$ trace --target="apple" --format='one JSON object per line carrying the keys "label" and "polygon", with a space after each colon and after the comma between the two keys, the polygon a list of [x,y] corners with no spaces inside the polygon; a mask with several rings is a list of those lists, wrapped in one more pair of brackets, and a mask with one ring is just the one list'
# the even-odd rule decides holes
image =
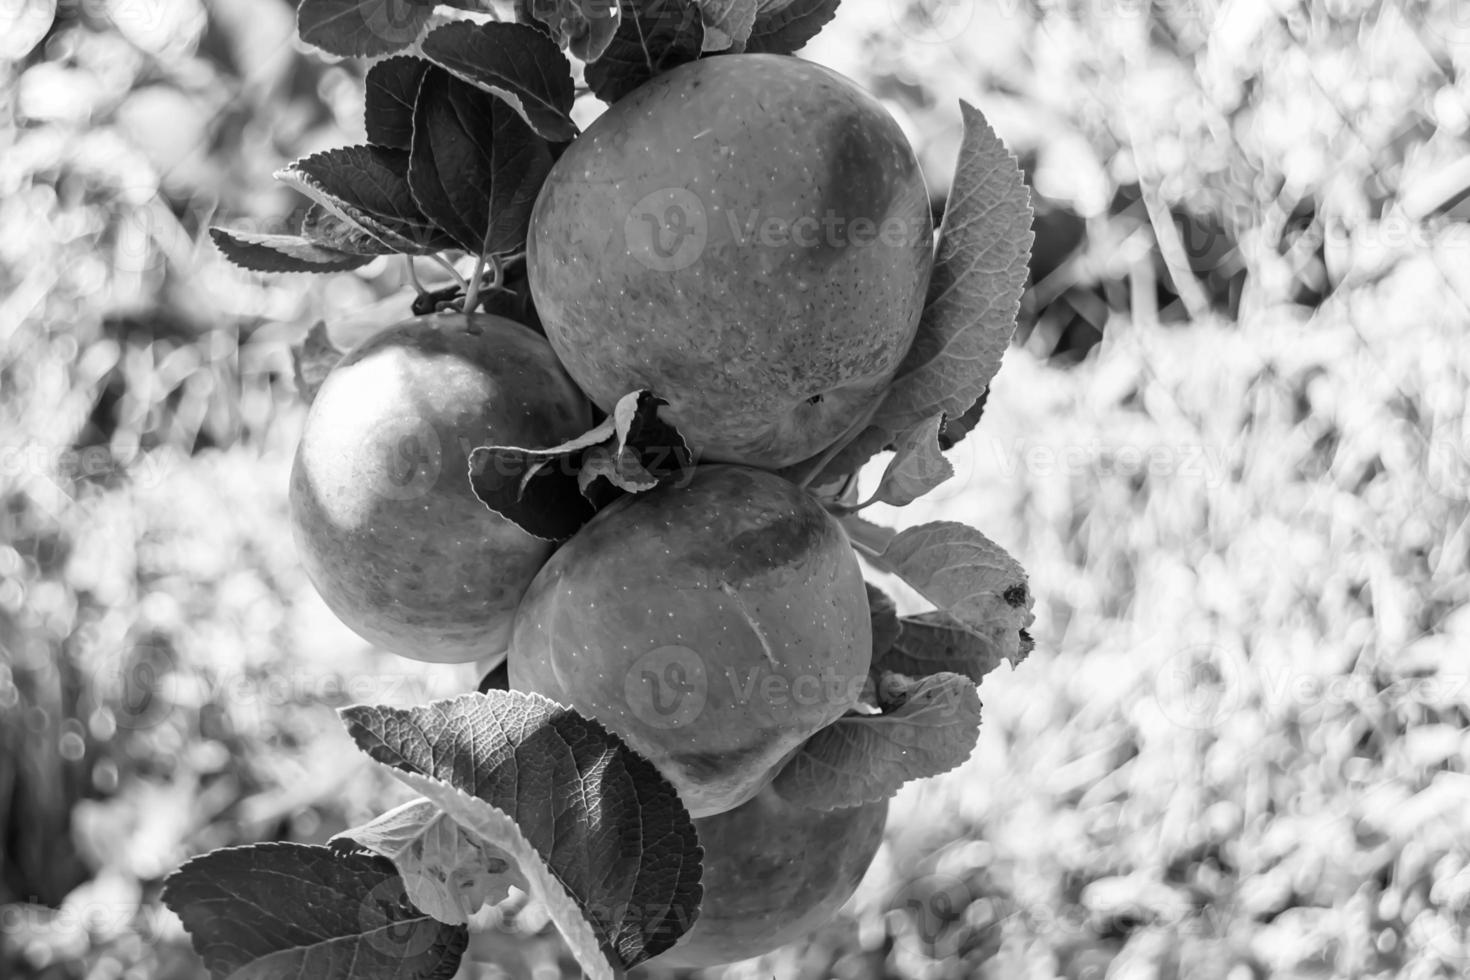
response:
{"label": "apple", "polygon": [[312,403],[293,464],[289,490],[291,524],[304,568],[327,604],[343,622],[373,644],[412,659],[460,664],[504,650],[517,602],[553,548],[487,508],[473,493],[468,474],[468,455],[475,447],[499,443],[533,448],[557,445],[589,428],[590,406],[560,367],[546,340],[512,320],[486,315],[441,314],[410,319],[380,331],[343,357],[328,375]]}
{"label": "apple", "polygon": [[645,387],[670,402],[669,416],[702,459],[777,468],[815,456],[838,439],[883,393],[913,341],[933,264],[933,228],[927,189],[913,150],[893,116],[852,82],[827,68],[784,55],[737,54],[698,60],[658,76],[613,105],[570,145],[549,173],[533,210],[527,256],[531,290],[549,340],[573,378],[604,411],[629,391]]}
{"label": "apple", "polygon": [[854,893],[882,843],[888,801],[826,811],[805,808],[787,802],[768,787],[748,802],[728,812],[694,822],[704,851],[703,896],[700,913],[693,927],[656,962],[679,967],[706,967],[754,957],[801,938],[826,924]]}
{"label": "apple", "polygon": [[532,582],[517,612],[507,661],[511,688],[542,694],[602,723],[661,769],[696,818],[730,810],[754,796],[805,739],[846,712],[858,700],[871,661],[871,630],[866,588],[844,528],[808,493],[771,472],[730,465],[696,467],[688,483],[621,498],[601,512],[556,552]]}

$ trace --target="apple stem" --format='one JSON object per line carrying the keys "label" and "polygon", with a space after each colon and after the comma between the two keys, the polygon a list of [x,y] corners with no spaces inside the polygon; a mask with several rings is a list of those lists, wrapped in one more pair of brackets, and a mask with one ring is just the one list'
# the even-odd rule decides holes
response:
{"label": "apple stem", "polygon": [[422,284],[417,274],[412,255],[405,255],[404,257],[408,278],[417,294],[422,297],[426,294],[427,290]]}
{"label": "apple stem", "polygon": [[430,253],[429,257],[443,268],[462,289],[466,286],[465,280],[453,266],[453,265],[437,253]]}
{"label": "apple stem", "polygon": [[[469,281],[461,311],[468,314],[473,312],[478,301],[482,278],[486,264],[486,258],[483,253],[477,256],[475,267]],[[498,260],[495,267],[498,279]]]}

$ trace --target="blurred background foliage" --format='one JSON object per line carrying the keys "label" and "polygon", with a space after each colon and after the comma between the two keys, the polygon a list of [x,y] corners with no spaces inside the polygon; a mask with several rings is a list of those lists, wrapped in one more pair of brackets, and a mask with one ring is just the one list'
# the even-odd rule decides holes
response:
{"label": "blurred background foliage", "polygon": [[[1035,195],[1037,243],[1019,332],[978,431],[954,453],[958,479],[906,511],[876,516],[905,524],[951,515],[978,525],[1023,560],[1038,596],[1037,651],[1022,667],[986,678],[981,745],[967,766],[901,794],[876,865],[845,915],[806,944],[723,972],[731,978],[1082,978],[1459,977],[1470,973],[1470,405],[1470,154],[1470,18],[1457,0],[1392,4],[1362,0],[851,0],[806,54],[859,80],[886,101],[915,141],[941,208],[960,134],[957,98],[978,104],[1021,159]],[[361,138],[361,66],[329,64],[294,41],[292,7],[279,0],[12,0],[0,4],[0,814],[0,977],[136,979],[201,976],[176,920],[157,904],[160,878],[191,853],[262,838],[319,841],[384,809],[400,792],[363,768],[331,709],[360,700],[412,703],[470,688],[472,670],[402,663],[367,647],[332,619],[301,575],[284,521],[285,477],[301,419],[286,347],[322,316],[342,344],[407,309],[402,264],[380,260],[350,275],[258,278],[226,266],[207,241],[208,224],[290,231],[304,204],[268,176],[295,156]],[[463,977],[558,977],[566,962],[534,908],[508,908],[503,927],[479,936]]]}

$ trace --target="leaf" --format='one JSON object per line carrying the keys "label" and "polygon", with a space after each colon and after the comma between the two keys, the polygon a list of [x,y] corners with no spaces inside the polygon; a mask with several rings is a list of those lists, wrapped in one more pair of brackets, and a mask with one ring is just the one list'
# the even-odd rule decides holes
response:
{"label": "leaf", "polygon": [[1032,240],[1030,195],[1015,161],[977,109],[961,102],[965,130],[952,187],[939,232],[935,266],[918,332],[869,428],[840,451],[824,469],[817,483],[857,471],[868,459],[893,443],[897,436],[939,413],[955,422],[958,441],[983,411],[983,399],[1014,333]]}
{"label": "leaf", "polygon": [[416,0],[302,0],[297,12],[298,32],[302,40],[331,54],[347,57],[377,56],[402,50],[413,43],[432,17],[433,5]]}
{"label": "leaf", "polygon": [[469,939],[465,927],[438,923],[409,903],[403,882],[390,861],[376,855],[341,853],[331,848],[290,843],[269,843],[216,850],[187,862],[167,878],[162,901],[178,915],[214,980],[292,976],[339,980],[385,977],[448,980],[455,975]]}
{"label": "leaf", "polygon": [[422,55],[462,80],[505,101],[536,132],[548,141],[567,142],[576,137],[578,131],[569,114],[576,94],[569,61],[553,41],[544,34],[524,24],[457,21],[432,30],[421,44]]}
{"label": "leaf", "polygon": [[505,898],[511,885],[528,891],[528,885],[505,852],[465,830],[428,799],[419,799],[395,808],[363,826],[338,833],[328,843],[341,849],[349,844],[376,853],[392,861],[406,884],[407,894],[413,905],[438,921],[449,924],[465,924],[484,904],[493,904]]}
{"label": "leaf", "polygon": [[988,386],[974,404],[961,415],[955,418],[946,418],[939,435],[940,449],[947,451],[960,443],[977,425],[985,409],[990,390]]}
{"label": "leaf", "polygon": [[308,404],[314,399],[317,392],[331,370],[338,363],[345,352],[335,346],[328,335],[324,321],[318,320],[309,330],[302,342],[291,347],[294,380],[298,391]]}
{"label": "leaf", "polygon": [[704,30],[700,9],[690,0],[620,0],[621,16],[618,28],[604,52],[586,67],[585,80],[595,95],[609,103],[614,102],[657,75],[698,58],[703,50]]}
{"label": "leaf", "polygon": [[701,896],[701,851],[692,819],[673,788],[652,765],[597,723],[537,695],[511,691],[465,695],[415,708],[349,707],[340,712],[359,748],[444,811],[461,827],[515,857],[532,895],[542,901],[584,970],[596,977],[610,977],[669,948],[692,924]]}
{"label": "leaf", "polygon": [[865,583],[869,605],[873,640],[872,662],[875,666],[881,657],[891,649],[900,636],[902,628],[893,600],[881,589],[869,583]]}
{"label": "leaf", "polygon": [[425,76],[416,104],[413,141],[408,174],[411,191],[421,210],[473,255],[509,255],[524,248],[532,207],[554,161],[549,146],[503,101],[437,68]]}
{"label": "leaf", "polygon": [[658,409],[668,403],[642,390],[622,396],[611,415],[582,435],[557,447],[532,449],[509,446],[476,447],[469,459],[471,486],[485,505],[535,536],[554,541],[567,539],[595,514],[594,501],[603,498],[595,485],[600,478],[616,491],[643,492],[660,483],[685,477],[694,463],[683,437],[659,416]]}
{"label": "leaf", "polygon": [[[946,672],[963,675],[977,684],[1003,660],[1008,659],[1006,654],[988,639],[965,627],[944,612],[932,611],[898,619],[900,631],[894,643],[881,655],[875,651],[873,666],[874,671],[888,671],[910,676],[922,676]],[[1019,653],[1013,664],[1018,663],[1025,653]]]}
{"label": "leaf", "polygon": [[943,673],[915,680],[890,673],[881,676],[878,687],[882,715],[849,714],[812,735],[772,781],[776,792],[793,803],[824,811],[891,798],[905,782],[937,775],[955,768],[969,757],[978,740],[981,705],[973,682],[957,674]]}
{"label": "leaf", "polygon": [[346,253],[319,245],[298,236],[237,232],[219,227],[210,227],[210,236],[225,257],[238,266],[258,272],[310,272],[321,273],[343,271],[359,267],[371,261],[371,256]]}
{"label": "leaf", "polygon": [[954,475],[953,467],[940,451],[939,436],[944,416],[936,414],[899,435],[895,443],[895,455],[888,465],[870,502],[881,502],[897,507],[905,506],[936,488]]}
{"label": "leaf", "polygon": [[417,254],[458,247],[455,242],[424,216],[413,199],[408,182],[409,151],[368,145],[333,148],[298,160],[274,175],[340,217],[361,227],[396,253]]}
{"label": "leaf", "polygon": [[975,633],[1014,666],[1023,657],[1021,631],[1032,622],[1032,599],[1024,570],[1012,557],[978,531],[958,522],[933,522],[897,533],[851,516],[842,520],[859,551],[875,568],[898,576],[963,627]]}
{"label": "leaf", "polygon": [[375,63],[367,73],[365,83],[365,128],[369,143],[395,149],[408,150],[412,146],[414,106],[423,77],[430,67],[430,63],[420,58],[409,56],[396,56]]}
{"label": "leaf", "polygon": [[754,26],[757,14],[758,0],[695,0],[700,9],[704,32],[703,49],[705,53],[724,51],[738,52],[743,51]]}
{"label": "leaf", "polygon": [[604,53],[620,25],[622,13],[620,4],[611,0],[517,0],[516,9],[518,19],[541,25],[547,29],[554,42],[585,62],[595,61]]}
{"label": "leaf", "polygon": [[301,232],[303,238],[321,246],[346,253],[371,257],[394,253],[384,243],[374,237],[362,227],[328,210],[318,203],[312,203],[303,218]]}
{"label": "leaf", "polygon": [[814,38],[835,16],[840,0],[762,0],[761,7],[754,22],[745,50],[752,53],[792,54]]}
{"label": "leaf", "polygon": [[939,232],[935,266],[917,335],[879,412],[877,422],[891,432],[900,432],[941,411],[948,417],[962,417],[987,390],[1014,333],[1032,239],[1030,195],[1015,160],[976,108],[961,102],[965,130],[954,180]]}

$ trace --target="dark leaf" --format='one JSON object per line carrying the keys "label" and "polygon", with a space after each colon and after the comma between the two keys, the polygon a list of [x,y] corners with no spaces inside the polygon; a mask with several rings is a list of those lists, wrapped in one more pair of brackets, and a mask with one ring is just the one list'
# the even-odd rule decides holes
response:
{"label": "dark leaf", "polygon": [[420,58],[409,56],[397,56],[378,62],[369,69],[365,83],[365,125],[368,142],[386,147],[407,150],[412,146],[414,105],[424,74],[431,64]]}
{"label": "dark leaf", "polygon": [[414,0],[302,0],[297,10],[298,32],[302,40],[329,53],[345,57],[375,56],[399,51],[411,45],[429,21],[433,12],[433,4]]}
{"label": "dark leaf", "polygon": [[214,980],[240,980],[247,977],[310,977],[314,980],[373,980],[384,977],[448,980],[456,973],[467,944],[467,929],[435,921],[409,903],[403,881],[390,861],[376,855],[291,843],[270,843],[217,850],[188,861],[166,879],[162,901],[178,915]]}
{"label": "dark leaf", "polygon": [[700,11],[693,0],[621,0],[621,21],[615,34],[601,57],[587,66],[585,74],[587,84],[598,97],[610,104],[661,73],[698,58],[703,51],[704,31]]}
{"label": "dark leaf", "polygon": [[421,46],[424,56],[463,80],[507,102],[529,126],[548,141],[563,142],[572,140],[578,131],[569,114],[576,94],[569,61],[552,40],[528,25],[495,22],[479,24],[461,20],[430,31]]}
{"label": "dark leaf", "polygon": [[371,256],[347,253],[318,245],[299,236],[244,233],[213,226],[210,230],[211,238],[226,258],[238,266],[259,272],[306,272],[321,273],[342,271],[359,267],[371,261]]}
{"label": "dark leaf", "polygon": [[746,52],[757,53],[791,54],[813,39],[834,17],[840,0],[763,0],[745,47]]}
{"label": "dark leaf", "polygon": [[336,148],[297,160],[276,174],[277,178],[301,191],[326,208],[366,230],[396,253],[416,254],[457,247],[456,242],[425,217],[411,195],[408,180],[409,151],[369,145]]}

